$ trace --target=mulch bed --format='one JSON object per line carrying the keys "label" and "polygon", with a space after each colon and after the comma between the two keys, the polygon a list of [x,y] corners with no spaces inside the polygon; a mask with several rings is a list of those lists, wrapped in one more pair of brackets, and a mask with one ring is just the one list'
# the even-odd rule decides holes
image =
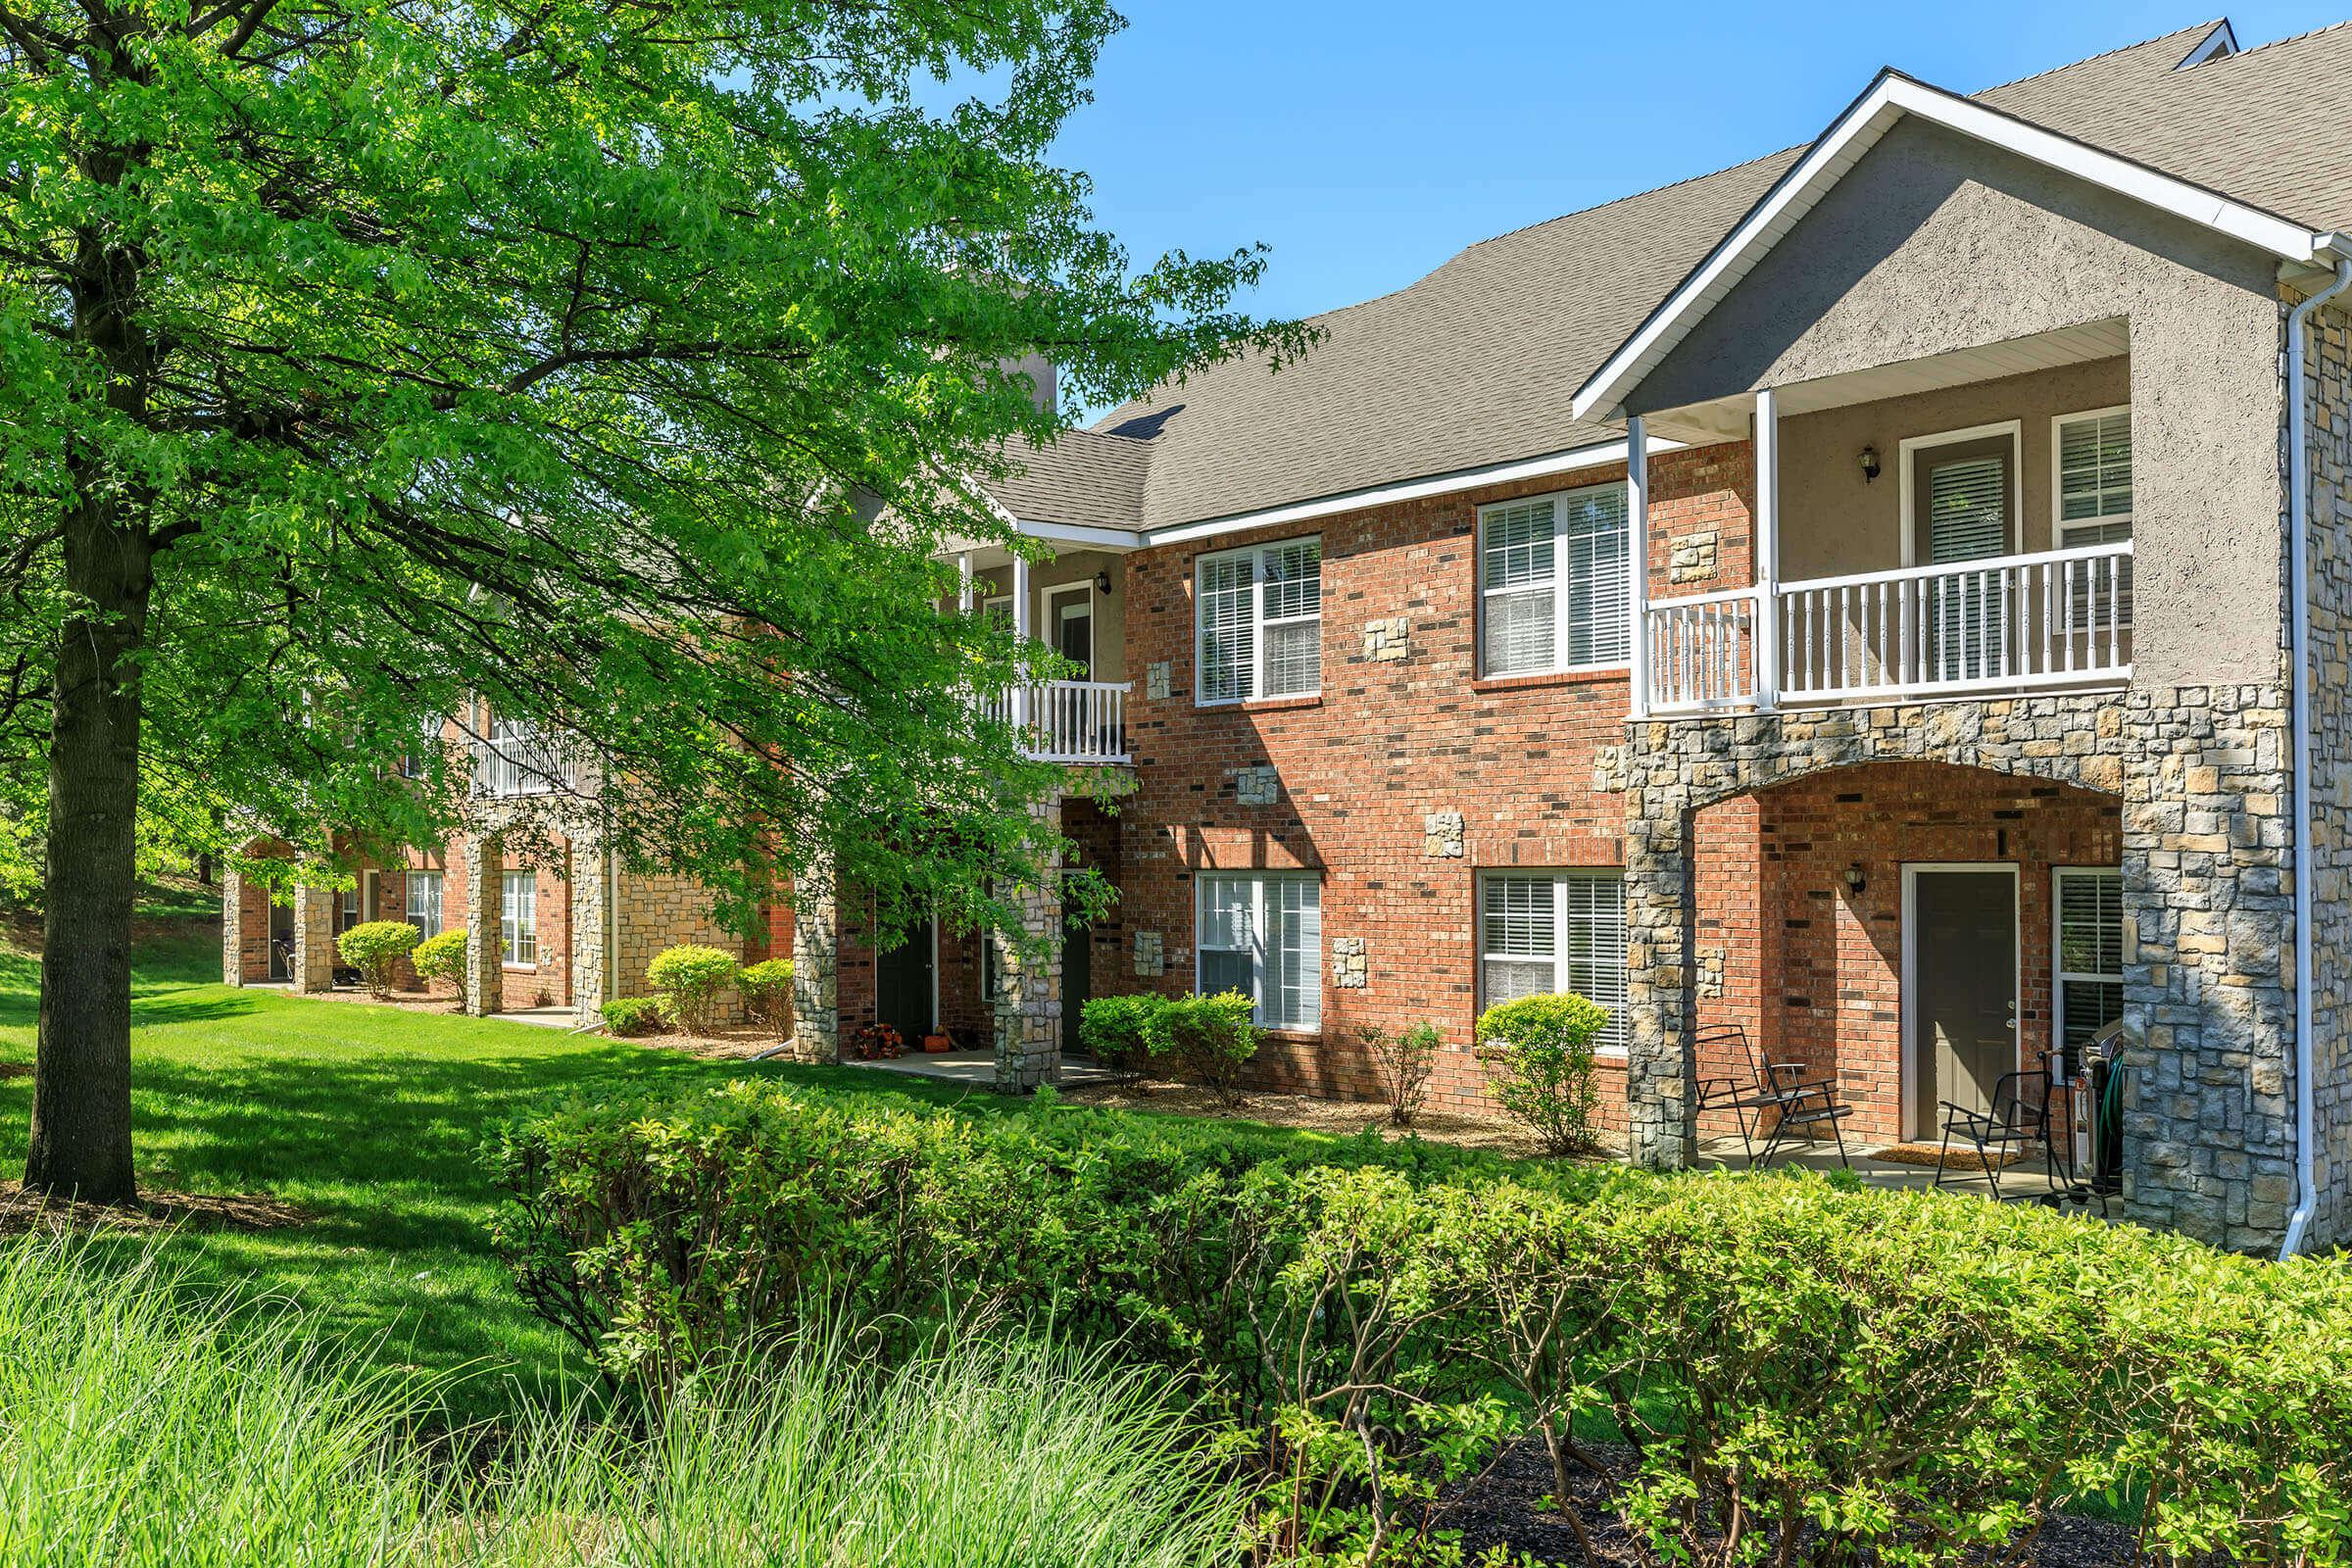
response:
{"label": "mulch bed", "polygon": [[25,1191],[14,1181],[0,1183],[0,1238],[37,1231],[54,1235],[110,1232],[152,1233],[182,1227],[210,1230],[264,1231],[309,1223],[315,1216],[297,1206],[267,1195],[201,1195],[155,1189],[143,1191],[136,1204],[119,1207],[69,1201]]}
{"label": "mulch bed", "polygon": [[[1439,1524],[1461,1532],[1467,1561],[1497,1545],[1541,1564],[1582,1568],[1654,1568],[1654,1558],[1642,1549],[1608,1500],[1617,1488],[1612,1479],[1572,1471],[1571,1505],[1592,1546],[1588,1559],[1571,1523],[1551,1501],[1552,1472],[1541,1442],[1513,1444],[1485,1473],[1446,1492]],[[2048,1519],[2030,1549],[2017,1562],[2036,1568],[2128,1568],[2136,1563],[2132,1531],[2112,1522],[2059,1514]],[[1601,1445],[1593,1456],[1611,1469],[1632,1467],[1632,1450]]]}
{"label": "mulch bed", "polygon": [[1071,1085],[1058,1092],[1069,1102],[1207,1117],[1245,1120],[1342,1137],[1361,1134],[1368,1126],[1388,1140],[1410,1136],[1515,1156],[1535,1156],[1542,1152],[1532,1134],[1504,1119],[1424,1110],[1409,1132],[1390,1126],[1386,1105],[1370,1102],[1320,1099],[1298,1094],[1251,1091],[1238,1108],[1227,1109],[1204,1088],[1161,1079],[1142,1078],[1109,1083]]}

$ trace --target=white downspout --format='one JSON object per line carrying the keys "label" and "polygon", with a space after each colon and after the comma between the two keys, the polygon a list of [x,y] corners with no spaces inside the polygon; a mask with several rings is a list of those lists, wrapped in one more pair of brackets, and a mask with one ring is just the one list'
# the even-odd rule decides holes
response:
{"label": "white downspout", "polygon": [[2313,906],[2308,566],[2309,499],[2308,410],[2305,380],[2305,344],[2309,318],[2318,308],[2352,286],[2352,259],[2339,261],[2334,281],[2294,308],[2288,318],[2286,364],[2289,444],[2290,653],[2294,833],[2293,837],[2295,1008],[2296,1153],[2297,1204],[2290,1216],[2279,1259],[2298,1254],[2318,1200],[2313,997],[2315,966],[2312,917]]}

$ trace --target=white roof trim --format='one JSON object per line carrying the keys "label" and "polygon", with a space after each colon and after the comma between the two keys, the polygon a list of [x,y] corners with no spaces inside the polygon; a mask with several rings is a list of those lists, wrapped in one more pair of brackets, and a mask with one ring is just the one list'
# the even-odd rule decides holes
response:
{"label": "white roof trim", "polygon": [[2319,260],[2334,238],[1969,100],[1887,71],[1848,109],[1576,394],[1572,413],[1578,420],[1620,416],[1622,400],[1897,121],[1909,114],[2247,242],[2287,262],[2309,264]]}
{"label": "white roof trim", "polygon": [[2174,69],[2184,70],[2201,64],[2210,59],[2234,55],[2240,51],[2230,20],[2224,17],[2209,32]]}
{"label": "white roof trim", "polygon": [[[1346,493],[1282,507],[1144,531],[1138,541],[1147,547],[1199,541],[1237,532],[1314,519],[1354,511],[1623,463],[1628,457],[1628,442],[1621,440],[1533,458]],[[1679,450],[1684,443],[1653,437],[1646,444],[1652,454]]]}

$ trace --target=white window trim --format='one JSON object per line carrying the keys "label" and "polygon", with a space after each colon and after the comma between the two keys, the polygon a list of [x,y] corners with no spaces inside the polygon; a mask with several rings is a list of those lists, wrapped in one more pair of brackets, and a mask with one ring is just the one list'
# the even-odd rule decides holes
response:
{"label": "white window trim", "polygon": [[1092,682],[1100,662],[1100,651],[1097,645],[1097,635],[1100,630],[1099,613],[1094,583],[1091,577],[1080,581],[1047,586],[1042,591],[1047,645],[1058,656],[1060,648],[1059,610],[1055,601],[1074,595],[1083,594],[1090,632],[1089,641],[1090,656],[1085,679]]}
{"label": "white window trim", "polygon": [[[1579,663],[1565,662],[1571,644],[1568,559],[1568,499],[1602,491],[1623,495],[1623,480],[1584,485],[1483,505],[1478,510],[1478,524],[1474,542],[1476,596],[1476,665],[1478,678],[1505,680],[1548,675],[1630,671],[1630,656]],[[1487,584],[1485,539],[1490,514],[1544,501],[1552,504],[1553,571],[1550,587],[1553,616],[1554,660],[1547,667],[1497,671],[1487,666],[1487,606],[1494,593],[1532,591],[1534,584],[1499,590]],[[1632,518],[1626,520],[1629,561],[1633,546]]]}
{"label": "white window trim", "polygon": [[1916,543],[1915,470],[1917,455],[1943,446],[2008,436],[2011,448],[2010,468],[2012,483],[2010,531],[2005,543],[2004,556],[2023,553],[2018,535],[2024,529],[2022,419],[2009,420],[1903,438],[1898,442],[1899,530],[1900,564],[1905,568],[1918,565]]}
{"label": "white window trim", "polygon": [[2133,523],[2136,511],[2137,460],[2136,441],[2133,452],[2133,508],[2125,514],[2076,520],[2070,524],[2063,516],[2064,503],[2062,467],[2062,442],[2064,426],[2078,421],[2100,419],[2116,415],[2131,416],[2132,405],[2128,403],[2108,407],[2079,411],[2053,416],[2050,420],[2049,441],[2050,483],[2049,488],[2051,542],[2053,549],[2070,548],[2065,537],[2071,529],[2111,526],[2120,521],[2128,525]]}
{"label": "white window trim", "polygon": [[[1500,880],[1547,880],[1552,887],[1554,947],[1552,993],[1568,994],[1569,945],[1566,940],[1570,920],[1566,888],[1572,879],[1615,878],[1622,888],[1624,869],[1610,866],[1530,867],[1494,867],[1483,868],[1478,874],[1473,948],[1473,960],[1478,1011],[1483,1014],[1489,1004],[1486,993],[1486,968],[1490,955],[1486,946],[1486,909],[1489,888]],[[1595,1056],[1610,1059],[1625,1059],[1631,1054],[1628,1044],[1596,1046]],[[1621,1005],[1614,1020],[1630,1034],[1628,1008]],[[1537,962],[1541,959],[1507,954],[1494,956],[1506,961]],[[1630,963],[1622,971],[1630,984]]]}
{"label": "white window trim", "polygon": [[[501,928],[500,935],[502,967],[534,972],[540,967],[537,917],[536,873],[532,871],[506,871],[501,873]],[[530,929],[533,957],[526,961],[513,956],[518,952],[522,928],[517,912],[518,901],[507,897],[508,884],[517,879],[528,879],[532,889]],[[510,927],[514,933],[514,941],[509,940]]]}
{"label": "white window trim", "polygon": [[403,870],[402,918],[412,923],[417,919],[416,894],[428,877],[435,880],[443,897],[435,901],[440,910],[432,916],[433,930],[420,930],[420,941],[436,936],[446,929],[446,883],[444,872],[428,867],[410,867]]}
{"label": "white window trim", "polygon": [[[1206,889],[1216,879],[1248,882],[1251,891],[1250,916],[1252,921],[1251,981],[1254,994],[1253,1021],[1262,1029],[1288,1033],[1319,1033],[1322,1027],[1323,996],[1327,981],[1320,935],[1320,908],[1321,873],[1312,871],[1268,871],[1252,870],[1212,870],[1197,873],[1194,879],[1194,995],[1201,995],[1203,968],[1199,956],[1206,949],[1203,941]],[[1308,883],[1317,886],[1318,936],[1315,951],[1316,980],[1316,1016],[1312,1022],[1267,1018],[1265,938],[1268,928],[1269,890],[1286,883]]]}
{"label": "white window trim", "polygon": [[[1197,555],[1193,564],[1193,655],[1196,708],[1231,707],[1259,702],[1300,701],[1321,696],[1321,572],[1323,566],[1320,532]],[[1250,693],[1245,696],[1209,698],[1204,691],[1205,660],[1203,656],[1206,628],[1202,623],[1200,586],[1202,565],[1238,558],[1250,560],[1250,610],[1252,632]],[[1260,564],[1266,554],[1309,541],[1317,545],[1318,608],[1314,616],[1285,616],[1269,620],[1264,614],[1263,579]],[[1303,624],[1310,621],[1317,626],[1317,679],[1311,691],[1266,694],[1264,672],[1269,627]]]}
{"label": "white window trim", "polygon": [[2086,866],[2053,866],[2051,874],[2050,931],[2052,975],[2050,1048],[2053,1054],[2060,1050],[2066,1037],[2065,991],[2066,982],[2123,984],[2122,970],[2109,974],[2068,970],[2063,965],[2064,883],[2071,877],[2108,878],[2117,881],[2120,906],[2121,869],[2116,867]]}

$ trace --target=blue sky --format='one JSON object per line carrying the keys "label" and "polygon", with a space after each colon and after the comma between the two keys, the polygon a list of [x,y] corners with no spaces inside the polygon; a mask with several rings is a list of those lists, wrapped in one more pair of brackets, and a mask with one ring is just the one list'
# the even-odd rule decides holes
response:
{"label": "blue sky", "polygon": [[[1093,103],[1066,127],[1058,157],[1095,177],[1097,216],[1142,262],[1175,246],[1201,256],[1261,239],[1274,249],[1266,280],[1244,305],[1263,315],[1303,316],[1399,288],[1478,239],[1809,140],[1886,64],[1952,90],[1972,91],[2208,20],[2219,11],[2085,0],[2063,6],[1989,0],[1960,6],[1683,3],[1621,6],[1479,0],[1127,0],[1130,26],[1103,53]],[[2246,47],[2347,19],[2352,0],[2283,1],[2229,12]]]}

